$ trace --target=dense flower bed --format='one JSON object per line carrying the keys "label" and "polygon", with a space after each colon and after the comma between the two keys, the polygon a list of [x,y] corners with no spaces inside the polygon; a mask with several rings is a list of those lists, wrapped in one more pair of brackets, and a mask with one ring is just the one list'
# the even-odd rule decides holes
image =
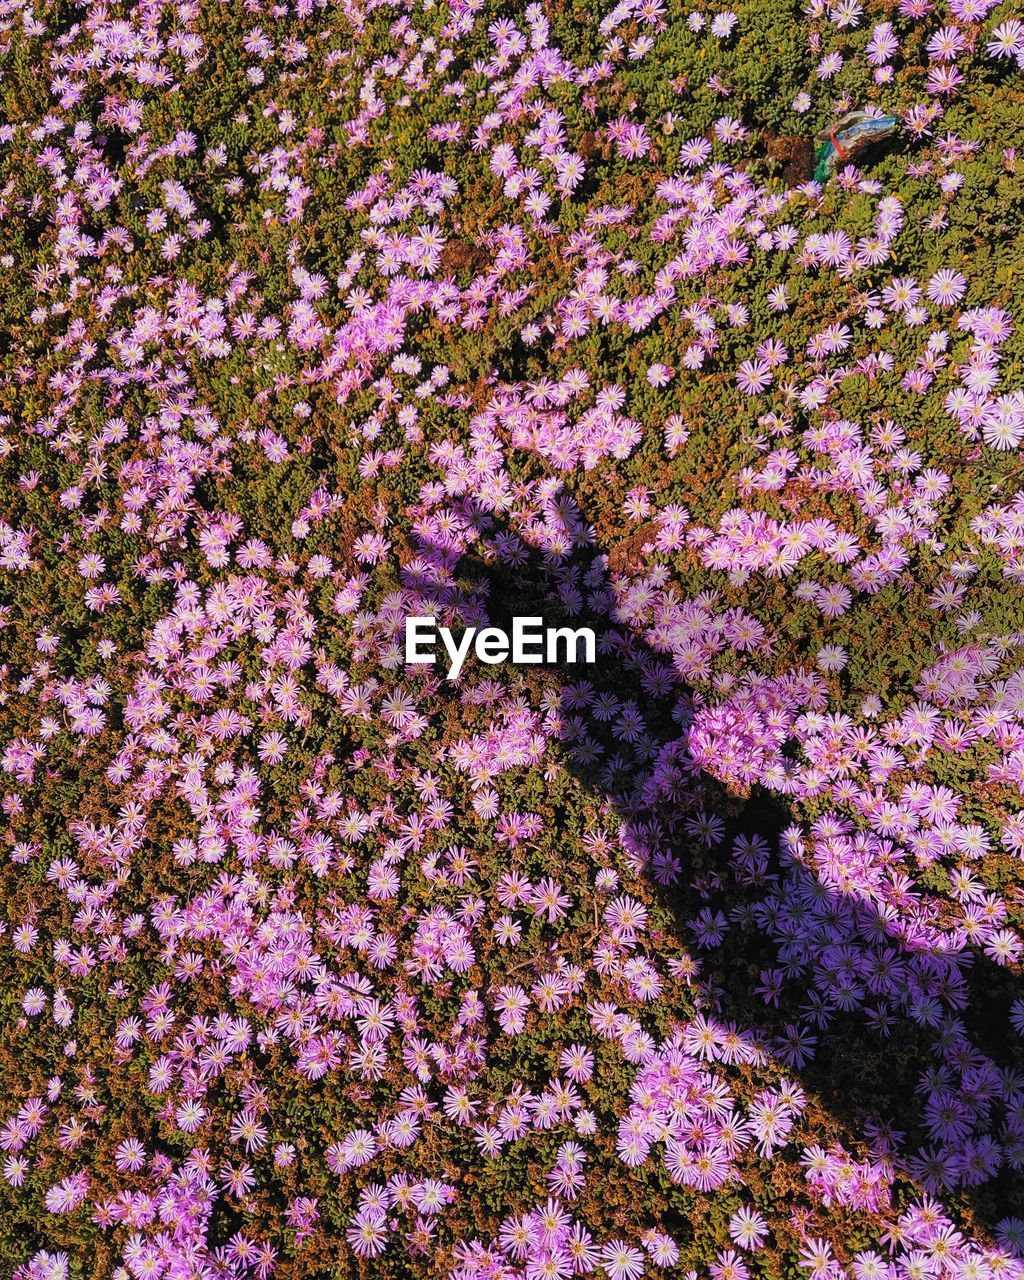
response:
{"label": "dense flower bed", "polygon": [[[376,1276],[487,1280],[642,1280],[1022,1280],[1024,1276],[1024,593],[1024,328],[1024,24],[1008,0],[667,1],[317,0],[0,0],[0,954],[0,1267],[16,1280],[198,1280]],[[425,615],[457,630],[529,614],[598,631],[593,668],[466,667],[457,681],[402,660],[405,618]],[[853,108],[900,120],[896,134],[815,180],[815,149]]]}

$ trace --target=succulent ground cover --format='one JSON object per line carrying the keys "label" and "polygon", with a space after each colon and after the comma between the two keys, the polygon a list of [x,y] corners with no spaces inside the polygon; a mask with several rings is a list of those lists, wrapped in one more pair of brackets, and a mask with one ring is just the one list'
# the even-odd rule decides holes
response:
{"label": "succulent ground cover", "polygon": [[[994,0],[495,3],[491,0],[0,1],[0,1268],[16,1280],[429,1277],[457,1280],[642,1280],[1019,1280],[1024,1274],[1024,816],[1024,307],[1024,20]],[[404,620],[425,614],[454,629],[533,615],[598,631],[599,662],[586,669],[467,665],[457,681],[403,662]],[[854,108],[900,118],[897,136],[814,182],[816,141]]]}

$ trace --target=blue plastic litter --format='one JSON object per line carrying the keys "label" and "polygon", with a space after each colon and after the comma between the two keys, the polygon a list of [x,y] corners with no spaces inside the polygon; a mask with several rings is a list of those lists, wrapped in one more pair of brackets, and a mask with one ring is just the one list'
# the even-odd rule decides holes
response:
{"label": "blue plastic litter", "polygon": [[872,115],[862,109],[845,115],[827,133],[818,135],[819,146],[816,152],[817,165],[814,175],[816,181],[825,182],[832,176],[840,164],[855,161],[868,149],[894,135],[900,127],[900,121],[897,117]]}

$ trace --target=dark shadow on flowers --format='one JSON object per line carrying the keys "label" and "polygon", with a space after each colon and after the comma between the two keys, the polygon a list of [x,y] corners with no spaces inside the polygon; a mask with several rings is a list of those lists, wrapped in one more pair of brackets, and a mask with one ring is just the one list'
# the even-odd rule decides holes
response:
{"label": "dark shadow on flowers", "polygon": [[[709,1013],[763,1039],[852,1141],[868,1141],[884,1151],[889,1133],[898,1176],[939,1194],[983,1230],[1024,1207],[1024,1172],[1004,1167],[995,1177],[988,1168],[985,1135],[996,1130],[993,1077],[1024,1068],[1019,1039],[1009,1027],[1009,1004],[1023,993],[1020,979],[970,948],[952,956],[909,944],[869,897],[824,881],[806,852],[794,854],[794,818],[782,800],[758,786],[739,796],[705,772],[681,780],[675,797],[645,785],[660,767],[684,757],[690,695],[641,634],[583,606],[564,609],[566,574],[534,554],[516,565],[503,560],[502,533],[488,527],[480,554],[461,555],[448,548],[428,548],[452,570],[446,584],[436,591],[436,608],[466,625],[510,628],[513,617],[542,615],[549,626],[593,627],[599,636],[599,658],[594,667],[561,667],[558,677],[572,713],[562,762],[576,778],[612,804],[622,823],[662,849],[668,862],[651,868],[656,895],[670,909],[680,942],[701,960],[701,990]],[[951,1100],[954,1114],[941,1154],[945,1167],[962,1169],[955,1185],[943,1185],[921,1148],[936,1147],[926,1128],[926,1093]],[[618,739],[608,714],[593,714],[602,697],[637,710],[645,728],[641,748]],[[697,811],[724,822],[720,839],[709,844],[686,832]],[[982,1121],[977,1133],[957,1122],[955,1112],[965,1094],[976,1099]],[[727,925],[720,945],[707,945],[709,931],[699,920],[700,912],[721,913]],[[847,968],[853,973],[845,1010],[832,989]],[[765,1000],[765,973],[775,975],[771,999]],[[958,1080],[948,1074],[950,1056],[962,1065]],[[744,843],[757,852],[737,861],[736,848]],[[663,874],[674,858],[677,874]]]}

